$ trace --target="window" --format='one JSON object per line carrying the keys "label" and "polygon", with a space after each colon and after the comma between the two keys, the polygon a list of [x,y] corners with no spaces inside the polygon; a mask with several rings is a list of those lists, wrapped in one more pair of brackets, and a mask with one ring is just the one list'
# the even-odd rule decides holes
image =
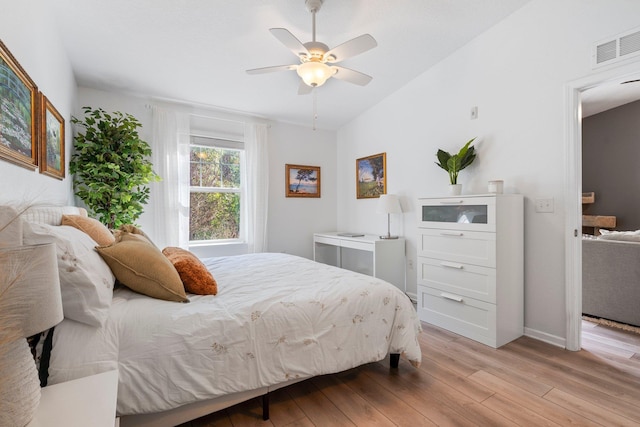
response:
{"label": "window", "polygon": [[235,141],[197,136],[192,136],[190,147],[190,218],[189,237],[190,241],[205,241],[239,239],[241,226],[241,175],[243,164],[243,143]]}

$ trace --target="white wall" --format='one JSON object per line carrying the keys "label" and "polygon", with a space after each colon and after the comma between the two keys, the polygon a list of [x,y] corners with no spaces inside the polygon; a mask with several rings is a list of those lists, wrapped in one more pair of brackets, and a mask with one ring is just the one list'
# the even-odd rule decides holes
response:
{"label": "white wall", "polygon": [[[337,223],[336,210],[336,194],[337,190],[336,159],[337,154],[336,133],[332,131],[312,130],[308,127],[303,127],[276,123],[271,126],[269,135],[270,143],[270,182],[268,238],[268,249],[273,252],[285,252],[313,259],[313,232],[334,231]],[[285,164],[321,166],[321,198],[285,198]]]}
{"label": "white wall", "polygon": [[[639,26],[640,2],[629,0],[534,0],[527,5],[450,56],[340,130],[338,134],[338,207],[338,228],[357,231],[380,232],[384,226],[384,220],[375,214],[375,201],[355,199],[355,159],[380,152],[387,152],[387,192],[400,194],[405,212],[396,222],[397,230],[408,239],[407,254],[416,263],[416,198],[424,196],[440,195],[446,193],[447,175],[434,164],[437,148],[455,152],[470,138],[478,136],[476,163],[460,173],[459,181],[465,194],[485,193],[489,179],[505,180],[505,192],[517,192],[525,195],[525,325],[532,334],[549,334],[561,341],[565,336],[564,240],[565,130],[565,85],[569,82],[592,74],[591,60],[592,46],[603,39]],[[536,198],[554,198],[554,213],[535,213],[533,203]],[[416,270],[407,270],[407,292],[416,293]],[[471,106],[479,106],[479,119],[470,120]]]}
{"label": "white wall", "polygon": [[[0,0],[0,38],[16,59],[39,88],[49,99],[66,121],[67,131],[65,140],[67,160],[70,153],[72,143],[69,120],[73,111],[76,94],[76,85],[66,53],[63,51],[51,18],[50,8],[53,4],[45,0],[22,1]],[[31,169],[20,167],[0,159],[0,203],[39,201],[54,204],[67,204],[72,202],[71,179],[59,180],[43,175]]]}
{"label": "white wall", "polygon": [[[334,229],[336,224],[336,180],[335,161],[337,153],[336,146],[336,132],[314,131],[307,127],[301,127],[283,123],[271,123],[269,130],[269,175],[268,250],[274,252],[285,252],[310,258],[312,257],[312,235],[314,231],[323,231]],[[141,122],[142,126],[138,131],[141,138],[153,145],[151,136],[152,122],[152,111],[148,106],[157,102],[148,98],[81,87],[78,92],[78,108],[75,114],[82,118],[81,107],[103,108],[108,111],[119,111],[131,114]],[[286,163],[321,166],[322,190],[322,197],[318,199],[293,199],[284,197],[284,172]],[[223,246],[219,246],[189,248],[200,256],[212,256],[237,254],[246,251],[245,246]],[[151,199],[138,223],[146,231],[153,230],[153,200]],[[228,113],[211,110],[206,114],[215,117],[229,117]],[[205,111],[203,107],[194,107],[194,110]]]}

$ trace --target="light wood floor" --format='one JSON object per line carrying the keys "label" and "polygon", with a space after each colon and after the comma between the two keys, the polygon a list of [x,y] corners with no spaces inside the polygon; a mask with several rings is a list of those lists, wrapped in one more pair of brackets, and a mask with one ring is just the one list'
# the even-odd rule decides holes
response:
{"label": "light wood floor", "polygon": [[497,350],[426,324],[420,338],[423,355],[422,366],[417,370],[401,358],[399,370],[390,370],[388,360],[363,366],[341,373],[311,379],[273,393],[271,399],[271,416],[269,421],[261,421],[261,399],[255,399],[186,424],[183,427],[238,426],[437,426],[552,426],[556,425],[605,426],[640,426],[640,335],[583,322],[583,351],[569,352],[527,337],[523,337]]}

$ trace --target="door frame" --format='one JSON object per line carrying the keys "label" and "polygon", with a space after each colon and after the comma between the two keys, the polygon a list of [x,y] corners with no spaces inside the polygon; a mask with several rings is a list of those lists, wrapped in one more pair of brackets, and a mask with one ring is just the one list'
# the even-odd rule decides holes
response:
{"label": "door frame", "polygon": [[633,58],[622,64],[609,66],[588,76],[570,82],[565,85],[565,156],[567,165],[565,179],[565,292],[566,318],[566,341],[565,346],[567,350],[579,351],[581,347],[582,287],[582,205],[581,201],[582,189],[582,120],[581,93],[587,90],[617,80],[637,78],[640,73],[640,58]]}

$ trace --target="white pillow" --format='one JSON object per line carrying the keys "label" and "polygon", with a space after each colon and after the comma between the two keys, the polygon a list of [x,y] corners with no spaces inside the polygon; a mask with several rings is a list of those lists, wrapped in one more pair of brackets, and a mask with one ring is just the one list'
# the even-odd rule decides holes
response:
{"label": "white pillow", "polygon": [[640,242],[640,230],[632,231],[612,231],[603,229],[599,229],[601,235],[597,238],[604,240],[612,240],[631,241]]}
{"label": "white pillow", "polygon": [[109,267],[95,250],[96,242],[83,232],[71,226],[54,226],[45,224],[25,223],[24,230],[24,244],[54,243],[56,248],[64,317],[93,326],[101,326],[106,321],[113,296],[113,290],[115,279]]}

